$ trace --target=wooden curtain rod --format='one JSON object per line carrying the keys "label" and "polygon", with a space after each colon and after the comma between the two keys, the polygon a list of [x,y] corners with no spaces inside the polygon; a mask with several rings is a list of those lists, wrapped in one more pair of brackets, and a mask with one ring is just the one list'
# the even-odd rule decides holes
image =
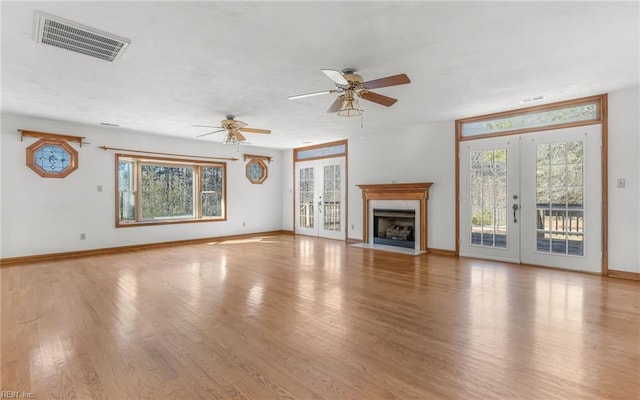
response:
{"label": "wooden curtain rod", "polygon": [[186,155],[182,154],[170,153],[156,152],[137,150],[133,149],[113,148],[105,146],[101,146],[98,148],[105,150],[123,151],[130,152],[149,154],[158,155],[164,155],[195,158],[207,159],[220,160],[225,160],[236,161],[239,159],[237,158],[218,157],[200,156]]}

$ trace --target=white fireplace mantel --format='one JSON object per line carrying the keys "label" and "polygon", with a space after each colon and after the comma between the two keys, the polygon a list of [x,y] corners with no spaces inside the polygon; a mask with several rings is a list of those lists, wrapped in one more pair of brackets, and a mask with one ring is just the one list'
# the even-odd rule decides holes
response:
{"label": "white fireplace mantel", "polygon": [[428,251],[427,246],[427,202],[429,189],[433,183],[427,182],[421,183],[380,184],[362,184],[357,186],[362,189],[363,205],[363,241],[368,244],[370,237],[370,226],[369,217],[371,200],[418,200],[419,204],[418,211],[415,217],[419,219],[419,236],[416,238],[419,243],[419,250]]}

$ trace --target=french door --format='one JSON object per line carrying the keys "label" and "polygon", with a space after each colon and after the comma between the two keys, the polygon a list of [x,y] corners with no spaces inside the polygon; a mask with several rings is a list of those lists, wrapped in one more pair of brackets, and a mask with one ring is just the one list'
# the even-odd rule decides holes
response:
{"label": "french door", "polygon": [[345,207],[345,157],[339,157],[308,161],[295,162],[295,184],[296,190],[295,203],[295,233],[344,240],[346,236]]}
{"label": "french door", "polygon": [[517,136],[508,136],[461,142],[460,167],[460,255],[514,262],[520,262],[520,231],[517,218],[520,204],[519,181],[519,140]]}
{"label": "french door", "polygon": [[525,134],[465,141],[460,146],[460,254],[466,256],[531,264],[599,273],[601,269],[601,238],[602,232],[601,209],[601,124]]}

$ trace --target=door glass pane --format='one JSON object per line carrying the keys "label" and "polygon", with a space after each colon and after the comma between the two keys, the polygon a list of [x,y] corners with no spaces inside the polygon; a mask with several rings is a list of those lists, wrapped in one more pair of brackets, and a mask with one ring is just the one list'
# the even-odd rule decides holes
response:
{"label": "door glass pane", "polygon": [[305,228],[314,228],[314,169],[310,167],[308,168],[301,168],[299,175],[299,192],[298,194],[300,211],[299,209],[300,227]]}
{"label": "door glass pane", "polygon": [[324,173],[323,206],[323,230],[340,231],[341,229],[341,174],[340,165],[332,165],[330,166],[325,166],[323,171]]}
{"label": "door glass pane", "polygon": [[537,205],[536,222],[536,248],[537,252],[584,256],[584,214],[583,195],[584,191],[583,174],[583,145],[582,141],[554,144],[543,144],[537,145],[536,180]]}
{"label": "door glass pane", "polygon": [[481,246],[507,248],[507,211],[506,207],[507,191],[506,179],[507,173],[507,149],[492,149],[490,150],[470,151],[470,166],[471,221],[471,244]]}

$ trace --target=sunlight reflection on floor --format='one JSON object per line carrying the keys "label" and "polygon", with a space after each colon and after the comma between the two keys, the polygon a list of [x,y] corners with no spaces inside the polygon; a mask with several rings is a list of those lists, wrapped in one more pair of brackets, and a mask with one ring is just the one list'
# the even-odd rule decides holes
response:
{"label": "sunlight reflection on floor", "polygon": [[238,244],[255,243],[259,242],[264,243],[278,243],[278,241],[274,240],[264,240],[268,238],[262,237],[251,237],[253,238],[239,239],[219,241],[213,241],[208,243],[209,245],[222,244]]}

